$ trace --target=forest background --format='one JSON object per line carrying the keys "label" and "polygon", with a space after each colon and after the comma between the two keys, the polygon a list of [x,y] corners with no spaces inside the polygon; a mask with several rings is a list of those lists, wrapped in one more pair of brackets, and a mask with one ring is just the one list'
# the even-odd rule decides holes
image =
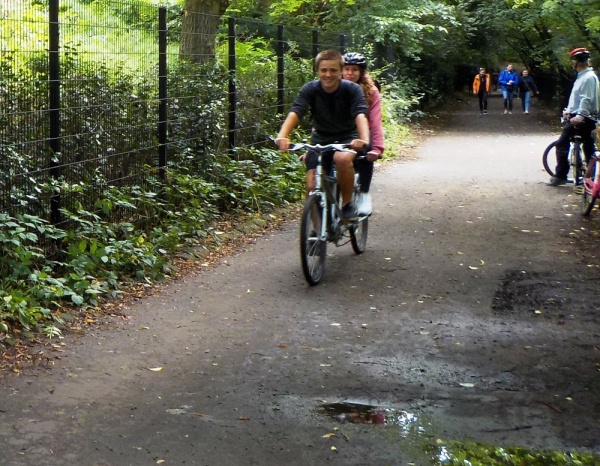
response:
{"label": "forest background", "polygon": [[122,0],[11,0],[0,5],[0,100],[1,104],[0,129],[0,349],[14,345],[20,338],[59,337],[68,321],[98,311],[107,300],[119,298],[132,283],[151,284],[177,272],[177,259],[183,253],[204,254],[225,241],[224,222],[245,215],[260,224],[277,219],[277,208],[296,203],[303,194],[303,170],[295,156],[277,153],[270,142],[301,83],[314,78],[312,59],[316,51],[328,48],[365,53],[371,63],[370,71],[382,84],[387,157],[395,157],[411,139],[411,129],[457,92],[467,92],[476,67],[501,70],[508,61],[529,69],[547,103],[558,111],[564,106],[574,76],[568,62],[568,51],[578,45],[590,48],[593,62],[600,58],[600,0],[332,0],[328,1]]}

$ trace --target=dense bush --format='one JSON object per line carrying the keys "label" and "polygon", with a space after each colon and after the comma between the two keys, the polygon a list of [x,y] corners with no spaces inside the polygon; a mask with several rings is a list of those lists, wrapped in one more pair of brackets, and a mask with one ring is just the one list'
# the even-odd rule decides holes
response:
{"label": "dense bush", "polygon": [[[26,328],[40,327],[50,336],[60,333],[60,311],[65,308],[98,306],[100,297],[117,296],[124,285],[132,280],[159,280],[171,271],[171,255],[186,247],[201,244],[210,234],[212,224],[225,212],[232,214],[270,210],[274,206],[297,201],[303,191],[304,172],[296,157],[264,149],[252,153],[253,161],[237,161],[228,157],[222,157],[214,162],[211,169],[212,182],[192,175],[185,169],[168,171],[169,183],[163,184],[148,173],[148,178],[157,191],[145,191],[139,187],[111,188],[102,193],[95,204],[98,214],[81,209],[71,212],[62,210],[70,229],[60,229],[35,216],[0,214],[0,299],[0,332],[10,332],[15,326]],[[121,210],[120,217],[140,217],[132,213],[141,208],[147,218],[154,219],[143,230],[128,222],[110,222],[105,220],[113,210]]]}

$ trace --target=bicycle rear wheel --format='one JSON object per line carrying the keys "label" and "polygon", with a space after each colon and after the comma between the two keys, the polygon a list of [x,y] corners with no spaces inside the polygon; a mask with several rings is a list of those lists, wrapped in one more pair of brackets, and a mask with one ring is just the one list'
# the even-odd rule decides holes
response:
{"label": "bicycle rear wheel", "polygon": [[311,286],[317,285],[321,280],[324,273],[327,241],[320,239],[323,212],[321,206],[321,195],[314,193],[309,196],[306,202],[301,220],[300,239],[300,248],[302,268],[305,278]]}
{"label": "bicycle rear wheel", "polygon": [[[543,153],[542,159],[543,165],[546,171],[550,176],[554,177],[555,173],[554,168],[556,164],[556,157],[551,157],[550,154],[555,154],[554,149],[557,141],[554,141],[546,147]],[[547,159],[550,157],[550,160]]]}
{"label": "bicycle rear wheel", "polygon": [[361,217],[357,222],[357,223],[350,228],[350,232],[351,244],[353,249],[356,254],[361,254],[365,251],[366,247],[368,232],[368,223],[369,217]]}
{"label": "bicycle rear wheel", "polygon": [[597,199],[592,194],[596,177],[598,173],[600,162],[597,158],[592,158],[586,172],[583,182],[583,188],[581,204],[581,208],[583,216],[589,216],[594,208]]}

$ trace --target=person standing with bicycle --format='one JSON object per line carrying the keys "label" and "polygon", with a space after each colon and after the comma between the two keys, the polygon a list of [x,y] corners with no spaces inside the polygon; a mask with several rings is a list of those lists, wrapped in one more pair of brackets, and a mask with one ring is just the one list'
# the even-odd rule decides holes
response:
{"label": "person standing with bicycle", "polygon": [[589,64],[590,52],[586,49],[582,47],[571,50],[569,56],[572,68],[577,71],[577,77],[572,88],[568,104],[563,113],[563,119],[566,123],[560,136],[556,143],[556,155],[557,163],[554,177],[550,179],[548,186],[557,186],[566,184],[569,167],[568,155],[571,137],[576,134],[581,136],[586,162],[588,162],[595,150],[595,143],[592,133],[596,128],[599,106],[599,80],[593,69]]}
{"label": "person standing with bicycle", "polygon": [[[315,60],[315,66],[319,78],[303,85],[295,99],[291,109],[283,123],[275,140],[279,150],[286,151],[290,148],[289,135],[307,113],[311,112],[312,122],[311,143],[324,145],[332,143],[350,144],[351,148],[356,151],[364,150],[369,143],[368,109],[362,88],[358,84],[342,79],[342,73],[344,62],[340,52],[333,50],[319,52]],[[337,171],[337,177],[342,199],[342,214],[345,219],[356,218],[356,209],[351,203],[354,185],[354,154],[346,152],[333,152],[324,157],[325,167],[335,163]],[[306,158],[306,188],[308,193],[314,189],[317,158],[314,153],[309,153]]]}
{"label": "person standing with bicycle", "polygon": [[350,52],[344,55],[343,79],[359,84],[363,90],[369,109],[367,117],[370,131],[370,142],[366,158],[362,158],[356,161],[356,169],[359,173],[360,193],[357,205],[358,215],[370,215],[372,211],[372,201],[369,193],[374,169],[374,162],[381,157],[384,150],[381,98],[377,85],[367,72],[367,60],[362,54]]}

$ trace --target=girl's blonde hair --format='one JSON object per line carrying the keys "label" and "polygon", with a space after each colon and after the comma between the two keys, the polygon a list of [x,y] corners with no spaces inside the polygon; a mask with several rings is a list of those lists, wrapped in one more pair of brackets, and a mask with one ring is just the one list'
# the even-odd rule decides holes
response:
{"label": "girl's blonde hair", "polygon": [[376,87],[375,83],[368,73],[364,72],[360,76],[358,83],[363,90],[368,107],[371,105],[373,88],[377,88]]}

